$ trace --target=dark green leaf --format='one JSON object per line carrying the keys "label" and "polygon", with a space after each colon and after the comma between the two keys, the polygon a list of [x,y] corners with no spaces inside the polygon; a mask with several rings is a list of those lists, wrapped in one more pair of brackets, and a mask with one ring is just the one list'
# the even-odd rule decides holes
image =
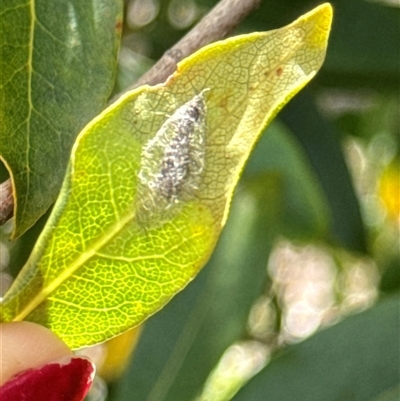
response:
{"label": "dark green leaf", "polygon": [[279,207],[275,210],[276,216],[275,227],[270,227],[275,233],[297,239],[315,239],[319,240],[327,238],[330,221],[330,211],[327,200],[318,181],[318,177],[304,151],[303,147],[283,124],[274,122],[266,131],[255,148],[244,173],[244,178],[255,177],[266,173],[270,175],[275,174],[280,179],[280,186],[269,187],[269,191],[277,191],[276,196],[280,198]]}
{"label": "dark green leaf", "polygon": [[54,201],[60,189],[65,172],[71,148],[77,134],[105,105],[114,83],[121,22],[122,0],[83,1],[79,0],[62,1],[44,0],[7,0],[1,2],[0,44],[1,48],[0,73],[0,155],[7,165],[13,180],[15,199],[15,226],[14,237],[19,236],[35,223]]}
{"label": "dark green leaf", "polygon": [[313,166],[328,200],[332,216],[332,239],[340,245],[350,249],[362,252],[366,252],[365,236],[359,206],[344,158],[339,140],[339,135],[328,121],[320,115],[309,92],[304,91],[287,105],[280,115],[283,121],[301,143]]}
{"label": "dark green leaf", "polygon": [[275,359],[257,375],[234,397],[232,401],[256,401],[260,400],[271,401],[359,401],[380,400],[379,395],[389,391],[398,393],[400,377],[399,357],[400,353],[399,342],[400,329],[399,322],[399,296],[396,294],[383,300],[369,310],[348,318],[335,326],[321,332],[300,344],[292,346],[280,356]]}
{"label": "dark green leaf", "polygon": [[329,55],[327,57],[326,63],[321,75],[321,80],[332,85],[364,86],[383,86],[391,90],[397,88],[400,83],[399,75],[400,65],[400,52],[399,48],[400,38],[399,22],[400,18],[400,9],[396,7],[387,7],[381,2],[371,2],[362,0],[342,1],[333,2],[336,14],[335,23],[332,29],[332,38]]}

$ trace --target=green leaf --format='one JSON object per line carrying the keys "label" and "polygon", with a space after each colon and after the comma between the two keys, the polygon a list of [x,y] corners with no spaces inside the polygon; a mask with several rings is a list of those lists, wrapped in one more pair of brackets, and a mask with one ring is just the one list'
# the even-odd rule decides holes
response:
{"label": "green leaf", "polygon": [[305,90],[296,97],[280,115],[282,120],[301,144],[318,178],[327,200],[332,217],[331,234],[331,240],[338,245],[359,252],[366,252],[366,242],[364,228],[361,216],[360,208],[351,179],[350,174],[347,168],[339,139],[339,135],[335,130],[334,126],[320,114],[309,92]]}
{"label": "green leaf", "polygon": [[[274,236],[274,231],[269,228],[274,227],[280,205],[279,191],[274,190],[276,186],[280,188],[279,179],[271,175],[262,180],[252,180],[239,188],[234,198],[230,215],[217,247],[210,261],[192,284],[146,324],[131,364],[122,381],[116,384],[114,401],[127,401],[133,399],[152,401],[183,401],[190,400],[200,393],[208,376],[228,346],[241,338],[245,331],[250,309],[257,297],[260,296],[267,282],[266,264]],[[164,333],[161,342],[159,333]]]}
{"label": "green leaf", "polygon": [[400,384],[399,384],[387,390],[380,394],[375,398],[374,398],[370,401],[398,401],[400,397]]}
{"label": "green leaf", "polygon": [[398,317],[399,309],[399,296],[397,295],[383,300],[371,309],[351,317],[340,323],[315,335],[302,343],[292,346],[271,362],[258,374],[234,397],[232,401],[252,400],[279,401],[334,401],[338,400],[355,401],[372,401],[381,400],[378,396],[382,394],[382,400],[397,399],[383,397],[384,393],[392,395],[399,392],[399,341],[400,330]]}
{"label": "green leaf", "polygon": [[71,347],[76,348],[103,341],[136,325],[158,310],[189,282],[210,257],[227,216],[230,200],[242,168],[259,134],[283,105],[314,76],[324,59],[332,15],[331,7],[326,3],[286,27],[275,31],[241,36],[208,46],[179,64],[177,72],[164,85],[140,88],[128,94],[90,123],[81,133],[73,150],[70,166],[59,198],[47,225],[23,271],[5,297],[1,318],[6,321],[26,319],[49,327]]}
{"label": "green leaf", "polygon": [[280,199],[279,206],[273,211],[276,215],[275,227],[270,227],[276,234],[296,239],[305,240],[314,239],[319,240],[327,238],[331,217],[328,202],[318,181],[318,177],[301,145],[288,129],[276,119],[266,131],[255,148],[250,158],[243,175],[244,180],[250,177],[255,178],[263,174],[274,175],[279,179],[280,185],[268,189],[276,192],[276,196]]}
{"label": "green leaf", "polygon": [[91,2],[78,0],[64,1],[42,0],[7,0],[0,3],[0,39],[1,48],[0,69],[0,156],[8,168],[13,182],[15,205],[15,226],[14,237],[20,236],[43,215],[58,195],[66,170],[71,149],[77,135],[84,126],[103,109],[114,84],[122,14],[122,0],[102,0]]}

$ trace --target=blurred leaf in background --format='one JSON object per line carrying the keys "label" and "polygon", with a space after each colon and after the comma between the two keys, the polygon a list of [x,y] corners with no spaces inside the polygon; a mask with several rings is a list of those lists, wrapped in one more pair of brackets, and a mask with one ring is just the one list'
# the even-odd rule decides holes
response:
{"label": "blurred leaf in background", "polygon": [[398,338],[393,333],[399,333],[399,297],[396,295],[383,300],[374,307],[319,333],[300,344],[292,346],[283,352],[252,380],[234,397],[233,401],[261,400],[278,401],[306,400],[311,401],[331,401],[342,400],[351,401],[378,400],[385,395],[388,401],[398,400],[400,395],[398,355],[400,351]]}

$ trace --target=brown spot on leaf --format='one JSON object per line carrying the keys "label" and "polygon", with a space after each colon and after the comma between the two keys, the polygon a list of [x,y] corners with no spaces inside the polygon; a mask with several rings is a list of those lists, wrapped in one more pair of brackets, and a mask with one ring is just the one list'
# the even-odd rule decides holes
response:
{"label": "brown spot on leaf", "polygon": [[225,97],[222,97],[220,101],[218,102],[218,106],[223,109],[227,110],[228,101],[228,97],[227,96],[223,96]]}
{"label": "brown spot on leaf", "polygon": [[119,35],[122,31],[123,24],[122,19],[118,19],[115,26],[117,33],[119,33]]}
{"label": "brown spot on leaf", "polygon": [[276,74],[278,77],[282,75],[283,71],[283,69],[284,68],[280,67],[276,69]]}

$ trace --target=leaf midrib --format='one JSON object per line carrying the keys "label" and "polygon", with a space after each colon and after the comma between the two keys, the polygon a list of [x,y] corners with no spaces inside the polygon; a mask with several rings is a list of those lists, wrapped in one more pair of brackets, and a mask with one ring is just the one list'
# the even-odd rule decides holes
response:
{"label": "leaf midrib", "polygon": [[54,291],[65,281],[69,278],[82,266],[91,258],[96,255],[97,251],[105,245],[116,235],[130,222],[132,221],[135,215],[135,211],[133,210],[112,226],[95,242],[73,262],[70,265],[67,269],[63,270],[61,274],[47,286],[43,287],[39,293],[27,304],[21,312],[14,317],[13,321],[22,321],[27,316],[39,305]]}
{"label": "leaf midrib", "polygon": [[[26,153],[25,157],[26,169],[26,191],[28,195],[30,191],[30,174],[29,161],[30,149],[31,119],[33,107],[32,94],[33,58],[35,35],[35,27],[36,19],[35,4],[36,6],[35,0],[30,0],[29,4],[31,17],[30,24],[29,35],[30,35],[29,39],[28,54],[28,79],[27,88],[28,92],[27,96],[28,104],[27,127],[26,136]],[[17,200],[15,203],[17,204]]]}

